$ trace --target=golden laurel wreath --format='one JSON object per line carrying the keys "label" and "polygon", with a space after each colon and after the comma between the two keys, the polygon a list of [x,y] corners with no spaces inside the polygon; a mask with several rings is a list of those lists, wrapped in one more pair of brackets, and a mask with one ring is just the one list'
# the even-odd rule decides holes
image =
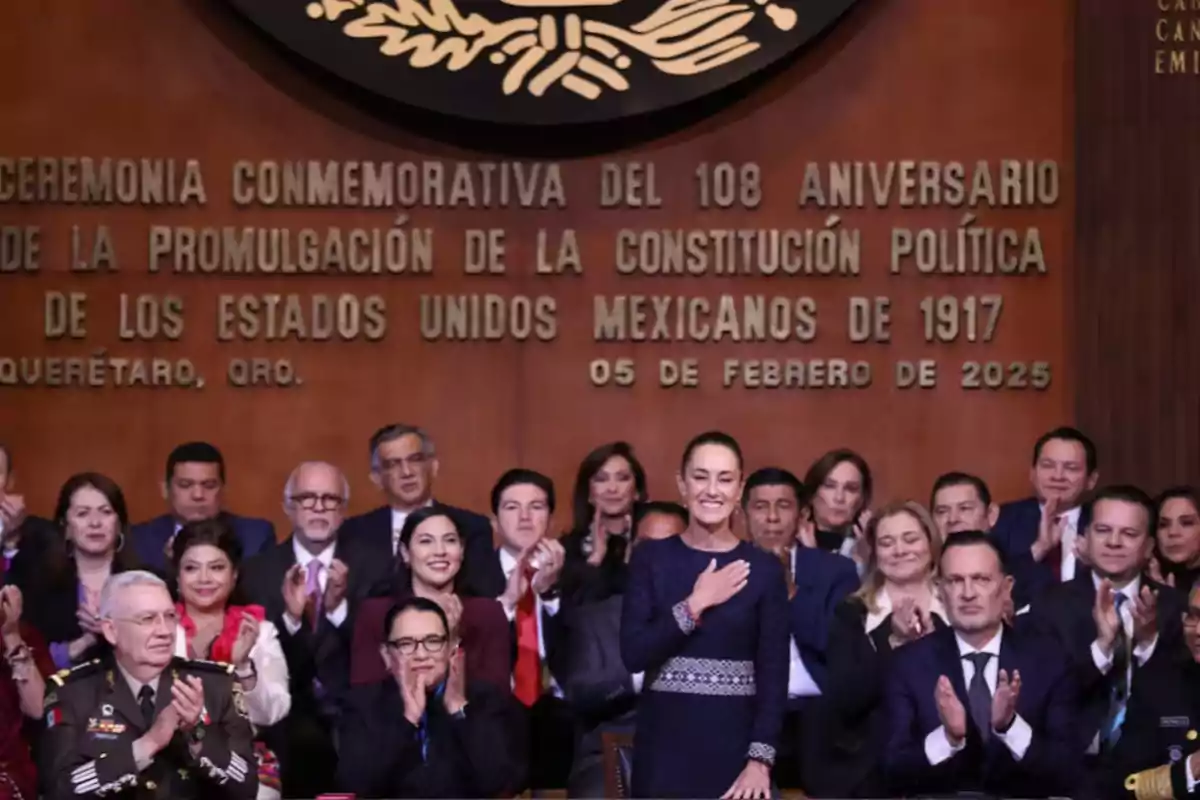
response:
{"label": "golden laurel wreath", "polygon": [[[475,12],[464,16],[452,0],[313,0],[305,8],[310,19],[340,23],[346,37],[380,40],[379,51],[387,57],[405,57],[412,68],[442,67],[450,71],[461,71],[485,53],[493,65],[508,65],[501,86],[506,96],[524,90],[540,98],[555,84],[592,101],[606,89],[625,91],[630,85],[623,71],[633,63],[630,52],[638,53],[663,73],[678,76],[696,75],[730,63],[758,50],[761,44],[740,33],[756,15],[764,12],[779,31],[790,31],[798,21],[796,12],[771,0],[664,0],[648,17],[627,28],[583,17],[574,12],[559,16],[547,13],[494,22]],[[525,6],[608,5],[621,0],[506,0],[509,4]]]}

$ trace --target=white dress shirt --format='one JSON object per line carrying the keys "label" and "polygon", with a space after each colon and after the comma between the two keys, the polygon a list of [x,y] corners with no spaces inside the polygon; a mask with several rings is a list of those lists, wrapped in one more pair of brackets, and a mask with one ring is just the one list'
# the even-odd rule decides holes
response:
{"label": "white dress shirt", "polygon": [[[334,558],[335,547],[333,542],[318,554],[314,555],[306,549],[293,537],[293,548],[296,562],[306,574],[309,563],[315,559],[322,564],[318,576],[319,591],[324,592],[328,582],[329,570]],[[329,622],[339,628],[345,621],[348,615],[348,601],[344,598],[335,609],[325,609],[325,615]],[[294,618],[285,609],[283,616],[283,621],[289,635],[295,635],[301,626],[301,621]]]}
{"label": "white dress shirt", "polygon": [[[1136,577],[1129,584],[1119,589],[1113,588],[1114,604],[1119,593],[1127,598],[1120,606],[1118,613],[1124,631],[1132,646],[1132,658],[1127,666],[1126,681],[1128,686],[1132,686],[1132,676],[1135,660],[1138,667],[1142,666],[1153,656],[1158,640],[1158,633],[1147,643],[1134,643],[1134,621],[1132,613],[1132,601],[1139,595],[1141,586],[1140,577]],[[1090,650],[1096,668],[1103,675],[1107,675],[1113,666],[1114,653],[1104,654],[1097,641],[1093,641]],[[1093,755],[1099,752],[1100,740],[1100,732],[1097,733],[1086,752]],[[1102,578],[1093,572],[1092,578],[1097,591]]]}
{"label": "white dress shirt", "polygon": [[[404,524],[411,512],[392,508],[391,512],[392,526],[392,547],[393,555],[397,555],[399,545],[401,532],[403,528]],[[431,506],[433,503],[432,497],[423,507]]]}
{"label": "white dress shirt", "polygon": [[[986,644],[977,650],[955,633],[965,684],[968,688],[975,674],[974,664],[963,656],[979,652],[992,654],[985,667],[984,678],[993,697],[998,683],[1000,650],[1003,633],[1003,628]],[[992,730],[990,734],[1005,744],[1016,761],[1021,761],[1031,744],[1033,733],[1031,726],[1018,713],[1006,733]],[[956,745],[951,743],[944,726],[940,725],[925,737],[924,749],[929,765],[935,766],[947,760],[964,748],[966,744],[966,737]],[[973,725],[969,709],[966,709],[968,726]]]}
{"label": "white dress shirt", "polygon": [[[1060,581],[1068,582],[1074,579],[1077,561],[1076,554],[1076,539],[1079,534],[1078,527],[1081,514],[1081,506],[1076,507],[1058,516],[1063,520],[1060,548],[1061,548]],[[1044,511],[1046,504],[1042,503],[1039,507]]]}
{"label": "white dress shirt", "polygon": [[[546,656],[546,648],[541,620],[543,611],[550,616],[557,616],[561,606],[561,597],[556,597],[550,600],[545,600],[534,591],[535,607],[535,620],[537,628],[539,656],[544,663]],[[499,548],[498,555],[506,582],[517,565],[516,557],[503,548]],[[562,697],[562,691],[553,676],[551,676],[551,690],[555,696]],[[501,604],[510,623],[515,618],[516,608],[509,608]],[[635,680],[634,686],[636,691],[640,691],[639,681]]]}

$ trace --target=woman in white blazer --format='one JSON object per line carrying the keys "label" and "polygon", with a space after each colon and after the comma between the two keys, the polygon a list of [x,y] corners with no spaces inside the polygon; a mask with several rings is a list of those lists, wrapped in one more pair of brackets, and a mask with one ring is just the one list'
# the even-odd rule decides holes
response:
{"label": "woman in white blazer", "polygon": [[[234,665],[236,678],[241,684],[249,720],[256,730],[276,724],[287,715],[291,706],[288,668],[275,626],[267,620],[262,606],[240,605],[233,602],[242,548],[231,526],[219,517],[212,520],[189,523],[180,530],[174,542],[173,559],[178,597],[177,611],[180,621],[177,631],[175,651],[177,656],[226,662]],[[259,769],[258,800],[277,800],[281,797],[278,765],[273,754],[261,741],[255,743]]]}

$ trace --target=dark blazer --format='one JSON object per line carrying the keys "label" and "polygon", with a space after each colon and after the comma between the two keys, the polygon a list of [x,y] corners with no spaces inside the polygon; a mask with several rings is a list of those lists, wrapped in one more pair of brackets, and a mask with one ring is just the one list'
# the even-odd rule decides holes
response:
{"label": "dark blazer", "polygon": [[822,550],[796,546],[793,550],[792,568],[797,590],[789,605],[790,631],[806,667],[819,687],[824,688],[826,684],[826,651],[830,624],[837,606],[848,596],[859,589],[860,582],[854,562],[848,558]]}
{"label": "dark blazer", "polygon": [[[1088,748],[1108,713],[1114,682],[1119,677],[1111,671],[1103,676],[1096,667],[1090,649],[1097,633],[1092,613],[1096,595],[1095,583],[1090,573],[1078,574],[1073,581],[1052,587],[1031,608],[1027,625],[1032,629],[1056,639],[1069,658],[1080,694],[1079,733],[1081,751]],[[1160,661],[1171,659],[1182,646],[1182,619],[1184,600],[1177,592],[1143,577],[1142,582],[1158,591],[1159,640],[1152,656],[1144,667],[1138,667],[1135,659],[1131,697],[1136,696],[1148,681],[1153,681],[1154,670],[1148,668]]]}
{"label": "dark blazer", "polygon": [[[858,597],[848,597],[837,606],[829,623],[825,660],[827,675],[822,694],[811,713],[819,717],[816,726],[825,735],[814,739],[805,755],[807,791],[817,797],[877,797],[884,796],[881,759],[888,737],[888,722],[883,700],[885,680],[895,655],[890,643],[891,617],[887,617],[868,634],[865,630],[867,607]],[[935,629],[942,630],[946,624],[934,614]]]}
{"label": "dark blazer", "polygon": [[282,587],[286,573],[296,562],[292,536],[244,563],[240,578],[240,587],[250,602],[264,607],[267,616],[277,627],[282,648],[289,667],[293,714],[319,709],[312,690],[313,679],[319,677],[332,687],[338,685],[330,676],[348,675],[349,654],[355,614],[371,588],[389,577],[390,562],[380,563],[372,552],[339,533],[333,556],[347,565],[349,573],[347,595],[349,611],[346,621],[337,628],[324,616],[316,622],[316,628],[304,623],[294,635],[288,632],[283,616],[285,610]]}
{"label": "dark blazer", "polygon": [[34,569],[44,556],[46,549],[52,547],[65,547],[64,536],[58,525],[47,519],[28,515],[20,527],[20,540],[17,553],[6,570],[4,559],[0,558],[0,576],[5,584],[12,583],[19,586],[21,579],[19,571],[23,569]]}
{"label": "dark blazer", "polygon": [[[464,650],[466,675],[473,682],[489,684],[504,692],[510,692],[512,668],[512,648],[510,627],[499,602],[493,598],[461,597],[462,615],[459,624],[461,643]],[[380,647],[384,640],[383,626],[388,612],[401,597],[373,597],[365,600],[359,607],[354,624],[349,665],[348,685],[354,686],[377,683],[388,678],[388,672],[380,654]]]}
{"label": "dark blazer", "polygon": [[623,595],[628,574],[626,553],[631,544],[626,536],[609,535],[604,556],[599,565],[588,564],[588,556],[584,551],[584,544],[590,534],[587,529],[570,531],[559,540],[564,548],[564,564],[561,579],[562,593],[569,605],[582,605],[600,602],[610,597]]}
{"label": "dark blazer", "polygon": [[333,557],[345,563],[349,572],[347,594],[349,613],[342,625],[336,627],[323,615],[313,628],[307,621],[292,635],[283,620],[284,608],[282,586],[287,572],[296,562],[292,536],[243,563],[238,586],[249,602],[263,606],[269,619],[277,626],[281,647],[289,667],[289,688],[292,700],[291,711],[282,721],[263,732],[262,738],[279,758],[284,797],[312,797],[332,790],[337,761],[331,732],[346,696],[338,680],[348,674],[350,643],[355,613],[371,587],[388,580],[391,562],[378,560],[372,552],[339,533]]}
{"label": "dark blazer", "polygon": [[48,787],[47,796],[56,798],[105,796],[170,799],[251,800],[257,796],[258,780],[252,733],[244,701],[230,665],[213,662],[176,659],[160,675],[155,697],[155,713],[160,715],[172,701],[171,684],[182,677],[196,677],[202,681],[206,714],[210,720],[193,756],[181,733],[141,771],[134,762],[132,744],[150,729],[129,686],[113,661],[92,661],[64,674],[55,674],[47,684],[46,730],[42,744],[42,776]]}
{"label": "dark blazer", "polygon": [[[168,541],[176,534],[176,521],[171,515],[165,514],[149,521],[132,526],[130,536],[134,548],[140,561],[154,569],[164,573],[168,571],[164,549]],[[275,532],[273,524],[265,519],[243,517],[222,512],[231,524],[242,546],[244,560],[263,551],[275,543]]]}
{"label": "dark blazer", "polygon": [[1075,714],[1075,689],[1065,656],[1051,640],[1006,628],[1001,643],[998,669],[1021,674],[1021,687],[1016,711],[1033,730],[1030,746],[1020,761],[1015,760],[1007,746],[993,735],[985,742],[969,720],[966,747],[936,766],[929,765],[924,746],[925,737],[941,725],[934,693],[940,675],[948,676],[965,710],[970,708],[961,660],[954,631],[946,627],[896,651],[887,679],[885,699],[889,722],[889,740],[883,756],[886,775],[892,792],[941,795],[976,791],[995,796],[1026,797],[1068,796],[1078,786],[1080,761]]}
{"label": "dark blazer", "polygon": [[[488,518],[471,511],[443,504],[454,521],[464,542],[464,559],[459,581],[459,592],[465,595],[496,598],[503,593],[505,586],[503,575],[495,562],[492,525]],[[393,550],[392,508],[384,506],[346,520],[343,524],[342,536],[360,543],[374,553],[374,557],[390,564],[398,560]],[[407,568],[399,563],[396,571],[407,574]],[[398,583],[408,586],[402,577]]]}
{"label": "dark blazer", "polygon": [[1145,677],[1149,679],[1139,682],[1136,692],[1131,694],[1121,737],[1113,751],[1105,755],[1101,783],[1093,789],[1096,796],[1116,799],[1130,796],[1124,785],[1126,776],[1162,765],[1179,762],[1200,747],[1200,742],[1194,738],[1200,730],[1200,667],[1184,647],[1172,653],[1164,653],[1163,659],[1153,659],[1147,664]]}
{"label": "dark blazer", "polygon": [[461,720],[450,717],[434,692],[427,701],[427,746],[424,760],[418,729],[405,719],[403,701],[393,679],[352,689],[345,716],[339,728],[338,788],[364,798],[481,798],[511,796],[522,786],[526,772],[528,735],[523,710],[512,697],[486,684],[467,683],[467,703]]}
{"label": "dark blazer", "polygon": [[[1036,541],[1041,519],[1041,506],[1036,496],[1002,505],[998,519],[991,532],[994,540],[1004,555],[1007,567],[1015,582],[1013,597],[1016,608],[1020,609],[1029,604],[1043,591],[1062,582],[1049,559],[1038,562],[1033,559],[1030,549]],[[1085,504],[1081,510],[1077,530],[1077,535],[1083,535],[1090,521],[1089,507]],[[1077,562],[1076,577],[1088,570]]]}
{"label": "dark blazer", "polygon": [[605,733],[633,733],[638,695],[634,689],[632,676],[625,667],[620,652],[620,623],[623,599],[622,595],[613,595],[601,601],[572,607],[565,611],[561,632],[561,683],[566,700],[574,713],[580,732],[568,785],[568,795],[572,797],[603,797],[605,790],[603,755],[603,737]]}

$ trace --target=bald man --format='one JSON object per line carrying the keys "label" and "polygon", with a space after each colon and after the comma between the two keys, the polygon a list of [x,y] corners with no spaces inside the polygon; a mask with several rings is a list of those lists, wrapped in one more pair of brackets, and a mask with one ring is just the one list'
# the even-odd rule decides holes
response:
{"label": "bald man", "polygon": [[335,789],[336,756],[332,740],[338,696],[344,690],[339,676],[345,675],[355,608],[374,586],[388,583],[392,565],[374,557],[351,537],[339,536],[351,492],[342,470],[326,462],[304,462],[291,473],[283,490],[283,508],[291,524],[291,533],[284,541],[249,560],[242,571],[242,584],[251,602],[262,605],[278,629],[289,668],[292,709],[288,717],[268,732],[268,742],[280,757],[284,797],[312,797]]}

